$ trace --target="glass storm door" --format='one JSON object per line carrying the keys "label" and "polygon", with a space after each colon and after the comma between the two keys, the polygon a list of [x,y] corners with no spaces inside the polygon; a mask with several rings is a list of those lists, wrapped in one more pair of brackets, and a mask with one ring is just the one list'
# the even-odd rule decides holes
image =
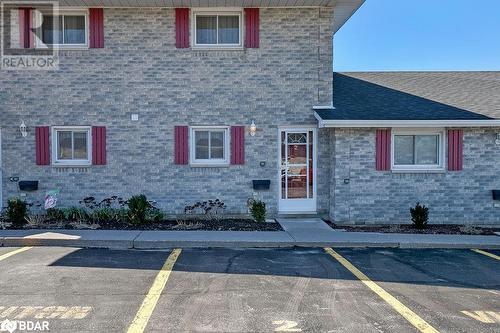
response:
{"label": "glass storm door", "polygon": [[280,190],[279,211],[282,213],[301,213],[316,212],[316,145],[316,129],[291,129],[289,130],[280,130]]}

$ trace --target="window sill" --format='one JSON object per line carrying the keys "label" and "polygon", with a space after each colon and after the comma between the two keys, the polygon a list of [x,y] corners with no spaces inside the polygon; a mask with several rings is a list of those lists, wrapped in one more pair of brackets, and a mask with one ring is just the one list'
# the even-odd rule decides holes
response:
{"label": "window sill", "polygon": [[446,173],[446,170],[444,169],[398,169],[394,169],[390,171],[393,173],[400,174],[433,174]]}
{"label": "window sill", "polygon": [[243,51],[245,47],[241,46],[193,46],[190,48],[194,51]]}
{"label": "window sill", "polygon": [[90,167],[93,165],[90,163],[80,163],[74,164],[56,163],[52,163],[52,166],[58,168],[70,168],[74,167],[79,168]]}
{"label": "window sill", "polygon": [[192,163],[191,162],[190,167],[195,168],[224,168],[229,167],[229,164],[224,163],[218,164],[210,164],[204,163],[206,164],[198,163]]}
{"label": "window sill", "polygon": [[89,46],[58,46],[53,48],[39,47],[35,47],[36,50],[44,50],[48,51],[52,50],[63,51],[79,51],[86,50],[90,49]]}

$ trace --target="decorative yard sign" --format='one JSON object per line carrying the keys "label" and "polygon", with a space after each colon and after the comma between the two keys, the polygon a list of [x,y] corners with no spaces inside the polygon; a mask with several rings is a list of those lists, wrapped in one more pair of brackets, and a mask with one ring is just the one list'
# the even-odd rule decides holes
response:
{"label": "decorative yard sign", "polygon": [[57,207],[56,206],[57,200],[58,198],[59,190],[51,190],[46,193],[45,198],[44,206],[45,210],[46,210]]}

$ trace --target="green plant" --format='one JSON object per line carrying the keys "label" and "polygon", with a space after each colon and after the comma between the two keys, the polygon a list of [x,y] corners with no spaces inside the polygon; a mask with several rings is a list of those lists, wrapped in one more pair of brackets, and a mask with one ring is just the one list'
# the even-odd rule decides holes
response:
{"label": "green plant", "polygon": [[429,210],[425,205],[421,205],[417,202],[416,206],[414,208],[410,208],[411,218],[412,221],[414,225],[417,229],[424,229],[427,227],[428,221]]}
{"label": "green plant", "polygon": [[105,222],[114,221],[116,216],[113,208],[97,208],[93,210],[92,211],[91,216],[90,218],[92,222]]}
{"label": "green plant", "polygon": [[163,221],[165,216],[163,212],[159,209],[154,207],[150,207],[146,212],[146,221],[159,222]]}
{"label": "green plant", "polygon": [[64,216],[67,221],[80,222],[87,221],[89,220],[89,216],[85,209],[77,207],[72,207],[64,209],[63,210]]}
{"label": "green plant", "polygon": [[201,201],[197,202],[192,205],[185,206],[184,213],[193,217],[197,216],[201,218],[203,215],[203,219],[209,219],[207,220],[217,221],[221,219],[225,209],[225,203],[218,199],[210,200],[201,202]]}
{"label": "green plant", "polygon": [[25,218],[28,211],[28,207],[27,203],[19,198],[12,198],[8,200],[7,206],[6,213],[7,218],[11,221],[13,225],[18,226],[22,226],[27,222]]}
{"label": "green plant", "polygon": [[63,210],[58,208],[50,208],[46,210],[46,216],[47,220],[52,221],[61,222],[65,220],[66,219],[65,214]]}
{"label": "green plant", "polygon": [[37,228],[45,226],[46,218],[46,216],[42,214],[32,214],[26,216],[25,219],[30,227],[34,227]]}
{"label": "green plant", "polygon": [[116,221],[124,223],[127,223],[129,220],[129,213],[128,209],[120,208],[122,209],[116,209],[114,210],[115,214],[115,217]]}
{"label": "green plant", "polygon": [[148,201],[146,195],[140,194],[142,195],[136,195],[130,198],[128,201],[129,214],[128,212],[130,222],[134,224],[143,224],[147,221],[146,217],[148,210],[153,207]]}
{"label": "green plant", "polygon": [[265,222],[266,216],[266,205],[263,201],[257,200],[252,200],[250,208],[250,211],[253,218],[258,222]]}

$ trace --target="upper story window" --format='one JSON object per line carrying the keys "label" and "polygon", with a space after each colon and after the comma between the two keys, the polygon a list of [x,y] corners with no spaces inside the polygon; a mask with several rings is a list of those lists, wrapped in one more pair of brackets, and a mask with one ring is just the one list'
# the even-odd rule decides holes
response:
{"label": "upper story window", "polygon": [[393,138],[393,154],[392,159],[393,163],[392,170],[442,170],[444,157],[444,136],[442,131],[434,130],[412,131],[408,129],[403,131],[394,131]]}
{"label": "upper story window", "polygon": [[191,163],[194,165],[229,165],[229,131],[227,127],[193,127],[191,130]]}
{"label": "upper story window", "polygon": [[53,165],[91,165],[91,127],[54,127],[52,131],[52,151],[56,153],[53,156]]}
{"label": "upper story window", "polygon": [[194,46],[203,47],[223,47],[235,48],[242,47],[242,16],[241,12],[216,12],[194,11],[193,20],[193,24]]}
{"label": "upper story window", "polygon": [[60,12],[59,15],[47,14],[42,14],[36,19],[41,21],[41,42],[38,43],[37,47],[42,47],[50,45],[56,45],[60,47],[68,47],[83,48],[88,46],[88,15],[87,11],[71,11],[66,12]]}

